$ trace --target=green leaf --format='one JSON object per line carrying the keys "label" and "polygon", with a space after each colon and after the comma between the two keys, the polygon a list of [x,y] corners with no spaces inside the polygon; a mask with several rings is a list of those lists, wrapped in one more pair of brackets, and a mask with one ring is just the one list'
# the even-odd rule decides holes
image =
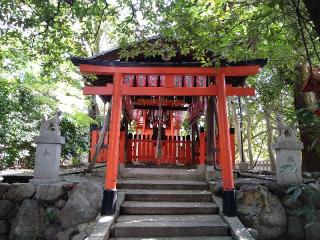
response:
{"label": "green leaf", "polygon": [[302,188],[297,188],[293,193],[291,198],[293,202],[296,202],[299,197],[302,193]]}
{"label": "green leaf", "polygon": [[300,187],[295,185],[290,187],[286,190],[287,195],[288,194],[294,191],[298,188]]}
{"label": "green leaf", "polygon": [[299,216],[310,213],[311,211],[312,213],[312,208],[308,205],[304,205],[304,206],[299,208],[292,211],[292,213],[298,216]]}

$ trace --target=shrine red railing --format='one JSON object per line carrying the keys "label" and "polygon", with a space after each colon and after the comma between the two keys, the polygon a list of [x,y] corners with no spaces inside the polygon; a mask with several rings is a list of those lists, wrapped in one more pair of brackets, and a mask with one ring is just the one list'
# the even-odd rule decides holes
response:
{"label": "shrine red railing", "polygon": [[[185,137],[184,136],[174,137],[169,136],[166,140],[162,140],[160,141],[162,152],[162,157],[157,158],[156,156],[157,140],[152,140],[151,135],[135,135],[128,137],[126,149],[126,153],[127,157],[125,163],[132,163],[132,162],[144,164],[155,164],[182,165],[201,164],[201,151],[203,151],[204,162],[206,158],[206,147],[205,132],[204,135],[199,137],[204,137],[205,140],[197,139],[195,143],[195,154],[194,161],[192,161],[192,142],[189,136]],[[95,147],[98,141],[100,130],[95,128],[91,129],[90,150],[89,160],[91,161],[95,152]],[[108,132],[107,131],[101,151],[97,159],[96,163],[106,163],[107,155]],[[235,138],[234,131],[230,131],[230,136],[232,161],[233,169],[235,166]],[[217,158],[216,162],[217,166],[221,166],[219,150],[217,153]],[[219,149],[219,139],[217,135],[217,149]],[[200,144],[204,144],[204,147],[201,148]]]}
{"label": "shrine red railing", "polygon": [[157,158],[157,147],[158,141],[151,139],[150,135],[134,135],[133,138],[128,140],[127,153],[127,163],[136,162],[141,163],[152,164],[156,164],[187,165],[192,164],[192,152],[191,141],[185,137],[169,137],[165,140],[160,140],[159,144],[161,144],[161,156]]}

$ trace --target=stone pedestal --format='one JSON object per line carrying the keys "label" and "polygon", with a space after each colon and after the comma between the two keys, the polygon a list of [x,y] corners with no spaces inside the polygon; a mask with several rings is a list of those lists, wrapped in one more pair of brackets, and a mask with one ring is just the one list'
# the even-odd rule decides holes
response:
{"label": "stone pedestal", "polygon": [[35,185],[42,184],[53,183],[59,181],[59,170],[61,154],[61,147],[65,142],[65,138],[61,136],[60,127],[60,119],[61,113],[59,110],[54,117],[48,120],[46,116],[42,119],[40,131],[40,136],[36,136],[33,141],[37,144],[34,174],[34,178],[29,181],[31,183]]}
{"label": "stone pedestal", "polygon": [[303,148],[303,144],[294,137],[279,137],[277,142],[273,144],[273,148],[276,152],[276,171],[277,181],[279,184],[284,186],[300,184],[302,181],[302,172],[301,168],[302,164],[302,155],[301,151]]}
{"label": "stone pedestal", "polygon": [[249,167],[248,163],[244,162],[240,162],[239,164],[238,162],[238,169],[239,171],[244,173],[248,172],[249,168]]}
{"label": "stone pedestal", "polygon": [[65,138],[59,135],[53,134],[47,133],[49,134],[44,134],[40,136],[35,136],[34,140],[37,145],[36,154],[35,166],[34,173],[34,178],[30,180],[30,183],[37,185],[38,184],[51,183],[59,181],[59,170],[61,154],[61,147],[65,142]]}

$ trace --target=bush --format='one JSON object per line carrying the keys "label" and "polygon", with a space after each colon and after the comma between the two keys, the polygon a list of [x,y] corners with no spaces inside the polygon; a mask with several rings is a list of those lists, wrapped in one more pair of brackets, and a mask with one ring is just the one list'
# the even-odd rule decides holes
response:
{"label": "bush", "polygon": [[44,100],[44,97],[37,92],[27,86],[16,81],[7,81],[3,79],[0,79],[0,128],[0,169],[11,167],[14,165],[18,165],[29,168],[33,167],[35,155],[35,145],[32,141],[33,137],[37,134],[42,116],[43,112],[48,112],[50,108],[50,101]]}
{"label": "bush", "polygon": [[89,132],[90,124],[95,122],[89,117],[82,113],[77,113],[72,115],[68,114],[65,114],[62,119],[60,124],[61,128],[61,133],[65,138],[66,143],[62,149],[62,160],[65,162],[71,162],[72,165],[78,165],[83,154],[89,152]]}

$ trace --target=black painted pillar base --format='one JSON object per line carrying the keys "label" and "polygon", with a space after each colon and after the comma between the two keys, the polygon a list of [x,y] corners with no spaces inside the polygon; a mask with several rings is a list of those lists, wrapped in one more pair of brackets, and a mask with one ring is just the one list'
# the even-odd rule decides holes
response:
{"label": "black painted pillar base", "polygon": [[102,216],[107,215],[107,216],[112,215],[114,214],[116,210],[117,194],[117,190],[112,190],[104,189],[103,192],[103,196],[101,210],[101,214]]}
{"label": "black painted pillar base", "polygon": [[233,217],[237,216],[237,201],[236,190],[232,189],[233,190],[223,190],[222,194],[223,202],[223,213],[224,215],[229,217]]}

